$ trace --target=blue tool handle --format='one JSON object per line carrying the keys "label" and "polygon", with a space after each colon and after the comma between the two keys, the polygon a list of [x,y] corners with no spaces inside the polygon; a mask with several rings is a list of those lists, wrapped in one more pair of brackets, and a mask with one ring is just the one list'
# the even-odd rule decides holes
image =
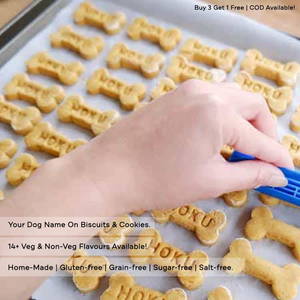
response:
{"label": "blue tool handle", "polygon": [[[255,190],[273,197],[277,198],[295,205],[300,206],[300,172],[292,170],[285,168],[279,168],[288,180],[288,185],[284,187],[274,187],[264,186],[256,188]],[[237,162],[247,160],[255,160],[255,157],[238,151],[234,151],[228,160],[231,162]]]}

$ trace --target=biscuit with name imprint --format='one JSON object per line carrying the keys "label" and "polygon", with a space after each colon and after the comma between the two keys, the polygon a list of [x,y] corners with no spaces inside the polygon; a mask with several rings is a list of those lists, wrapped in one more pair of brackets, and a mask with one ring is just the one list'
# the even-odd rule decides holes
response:
{"label": "biscuit with name imprint", "polygon": [[18,146],[16,142],[11,139],[4,139],[0,141],[0,169],[5,168],[8,166],[13,156],[14,156],[18,149]]}
{"label": "biscuit with name imprint", "polygon": [[176,85],[172,79],[167,77],[165,77],[160,79],[156,87],[152,90],[151,95],[151,99],[153,100],[158,98],[175,89],[176,89]]}
{"label": "biscuit with name imprint", "polygon": [[87,37],[80,34],[74,31],[71,26],[64,26],[59,29],[56,33],[51,34],[50,38],[51,40],[51,45],[56,48],[64,48],[72,51],[80,55],[86,59],[92,59],[98,56],[101,51],[103,50],[104,46],[104,40],[100,37]]}
{"label": "biscuit with name imprint", "polygon": [[200,242],[206,245],[210,245],[215,244],[219,236],[219,232],[225,227],[226,223],[226,215],[221,211],[217,210],[211,211],[208,213],[193,205],[186,205],[181,207],[173,209],[163,210],[153,210],[151,214],[155,221],[162,224],[170,221],[182,227],[195,233],[196,236]]}
{"label": "biscuit with name imprint", "polygon": [[282,267],[254,255],[250,242],[246,239],[242,238],[238,238],[231,243],[229,251],[224,257],[222,261],[222,265],[227,267],[227,272],[230,274],[238,274],[243,272],[258,279],[271,286],[273,293],[278,300],[291,300],[296,298],[297,296],[298,285],[300,284],[300,266],[296,264],[289,264]]}
{"label": "biscuit with name imprint", "polygon": [[110,128],[117,121],[119,117],[119,113],[113,110],[107,111],[102,111],[92,107],[87,104],[81,96],[77,95],[72,95],[67,98],[64,102],[57,110],[58,117],[60,121],[68,123],[73,123],[81,127],[89,130],[95,135],[101,134],[106,130]]}
{"label": "biscuit with name imprint", "polygon": [[153,24],[149,23],[147,19],[143,17],[140,17],[135,19],[131,25],[130,24],[127,30],[127,33],[130,38],[134,40],[138,40],[142,39],[147,40],[153,43],[159,44],[162,49],[166,51],[172,50],[177,46],[181,39],[182,34],[180,30],[175,28],[171,29],[166,29],[160,26]]}
{"label": "biscuit with name imprint", "polygon": [[79,5],[78,9],[74,12],[74,20],[76,24],[81,25],[87,25],[92,26],[105,31],[108,34],[112,35],[116,34],[122,30],[126,23],[126,16],[122,13],[119,12],[111,14],[97,8],[88,2],[84,2]]}
{"label": "biscuit with name imprint", "polygon": [[55,85],[48,87],[30,79],[26,73],[22,73],[14,76],[10,82],[4,87],[4,91],[6,99],[11,100],[19,99],[35,105],[44,113],[48,113],[52,111],[61,103],[65,96],[63,88],[57,85]]}
{"label": "biscuit with name imprint", "polygon": [[286,135],[282,138],[281,143],[283,146],[287,148],[293,160],[294,165],[298,167],[300,167],[300,142],[298,138],[292,135],[288,134],[289,135]]}
{"label": "biscuit with name imprint", "polygon": [[300,64],[296,62],[291,62],[283,63],[264,57],[262,53],[255,49],[249,49],[246,53],[245,59],[241,62],[241,69],[246,71],[251,74],[264,77],[271,80],[275,81],[278,85],[283,86],[288,86],[293,87],[296,85],[297,79],[300,73]]}
{"label": "biscuit with name imprint", "polygon": [[126,110],[133,110],[139,104],[141,100],[145,97],[146,89],[145,85],[141,83],[135,84],[129,84],[124,82],[117,78],[110,75],[106,69],[102,68],[94,72],[87,82],[87,91],[91,94],[103,94],[109,97],[114,99],[119,100],[122,108]]}
{"label": "biscuit with name imprint", "polygon": [[293,94],[292,88],[287,86],[276,88],[272,87],[272,86],[254,79],[251,75],[244,71],[242,71],[235,77],[235,81],[240,85],[242,89],[249,92],[258,93],[262,95],[265,99],[268,105],[271,112],[278,116],[279,116],[285,113],[290,103],[292,102]]}
{"label": "biscuit with name imprint", "polygon": [[210,291],[208,295],[207,300],[233,300],[233,298],[231,292],[228,288],[223,286],[220,286]]}
{"label": "biscuit with name imprint", "polygon": [[0,122],[4,123],[9,124],[16,133],[20,135],[25,135],[32,130],[35,125],[41,120],[41,114],[39,110],[35,107],[30,107],[22,108],[6,101],[3,96],[0,95]]}
{"label": "biscuit with name imprint", "polygon": [[175,274],[182,285],[187,289],[191,290],[199,288],[203,282],[203,272],[200,267],[200,265],[207,266],[209,261],[207,254],[203,251],[197,250],[187,253],[163,241],[159,232],[153,228],[149,229],[146,229],[140,232],[138,240],[135,243],[135,245],[148,245],[142,249],[129,249],[129,256],[132,262],[140,265],[149,264],[154,264],[168,268],[168,272]]}
{"label": "biscuit with name imprint", "polygon": [[109,282],[109,286],[100,297],[100,300],[116,300],[133,299],[148,300],[187,300],[187,296],[184,290],[179,288],[168,289],[165,293],[161,292],[136,284],[136,283],[133,277],[126,273],[115,273],[110,277]]}
{"label": "biscuit with name imprint", "polygon": [[242,190],[244,191],[236,191],[228,193],[226,193],[221,196],[226,204],[233,207],[240,207],[244,205],[248,202],[248,191],[246,190]]}
{"label": "biscuit with name imprint", "polygon": [[159,53],[148,55],[142,53],[135,50],[129,49],[125,44],[121,43],[116,43],[113,47],[109,53],[106,60],[108,67],[112,69],[117,69],[124,68],[134,70],[139,72],[146,78],[150,79],[156,77],[159,73],[163,66],[165,60],[163,55]]}
{"label": "biscuit with name imprint", "polygon": [[174,80],[175,83],[180,83],[190,79],[197,79],[210,82],[218,83],[223,81],[226,79],[226,75],[225,71],[218,69],[212,69],[208,70],[196,65],[189,62],[186,57],[182,56],[183,55],[179,55],[173,57],[170,64],[167,69],[167,75]]}
{"label": "biscuit with name imprint", "polygon": [[85,70],[85,68],[81,62],[76,62],[66,63],[56,60],[49,55],[45,52],[39,52],[30,58],[26,63],[27,67],[27,71],[32,74],[44,75],[58,80],[62,83],[66,85],[73,85],[78,82],[80,77]]}
{"label": "biscuit with name imprint", "polygon": [[180,51],[180,54],[188,58],[189,60],[204,63],[225,71],[230,72],[234,66],[237,61],[238,52],[235,48],[220,49],[210,46],[202,44],[200,40],[192,38],[186,41]]}
{"label": "biscuit with name imprint", "polygon": [[78,139],[73,141],[69,139],[55,130],[50,123],[46,122],[41,122],[36,125],[30,133],[25,136],[24,140],[27,147],[30,150],[42,152],[50,154],[54,156],[62,156],[68,153],[78,147],[86,143],[86,141]]}
{"label": "biscuit with name imprint", "polygon": [[20,184],[29,177],[31,176],[32,172],[36,170],[39,166],[39,164],[35,158],[35,157],[30,154],[26,153],[24,153],[15,159],[14,164],[7,169],[6,174],[7,181],[12,185],[14,186],[18,186]]}

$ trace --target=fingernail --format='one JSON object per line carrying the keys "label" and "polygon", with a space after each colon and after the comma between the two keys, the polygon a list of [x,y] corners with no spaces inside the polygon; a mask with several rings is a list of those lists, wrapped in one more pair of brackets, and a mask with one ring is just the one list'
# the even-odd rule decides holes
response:
{"label": "fingernail", "polygon": [[274,174],[270,176],[267,183],[265,184],[272,187],[277,187],[286,186],[288,183],[287,179],[286,179],[282,173],[282,175],[276,174]]}

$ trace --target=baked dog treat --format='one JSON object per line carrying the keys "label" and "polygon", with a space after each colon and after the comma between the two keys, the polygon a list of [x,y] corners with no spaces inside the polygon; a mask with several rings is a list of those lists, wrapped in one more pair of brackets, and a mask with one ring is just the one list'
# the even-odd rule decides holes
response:
{"label": "baked dog treat", "polygon": [[68,123],[73,123],[81,127],[89,130],[95,135],[101,134],[108,129],[117,121],[119,117],[119,113],[113,110],[104,112],[100,110],[94,108],[88,105],[81,96],[77,95],[72,95],[67,98],[64,102],[57,110],[58,117],[60,121]]}
{"label": "baked dog treat", "polygon": [[265,99],[268,105],[271,112],[278,116],[279,116],[285,113],[290,103],[292,102],[293,94],[292,88],[287,86],[283,87],[275,88],[267,84],[254,79],[253,79],[251,75],[244,71],[242,71],[235,77],[235,81],[241,86],[241,88],[249,92],[258,93],[262,95]]}
{"label": "baked dog treat", "polygon": [[71,26],[65,26],[60,28],[58,32],[51,34],[50,38],[52,47],[59,48],[65,48],[79,54],[81,56],[86,59],[92,59],[98,56],[101,51],[103,50],[104,46],[104,40],[100,37],[86,37],[74,31]]}
{"label": "baked dog treat", "polygon": [[264,77],[271,80],[275,81],[278,85],[283,86],[287,86],[294,87],[296,83],[298,74],[300,74],[300,64],[296,62],[289,62],[285,64],[280,62],[269,59],[263,56],[261,52],[255,49],[251,49],[246,52],[245,57],[241,64],[241,69],[246,71],[251,74]]}
{"label": "baked dog treat", "polygon": [[206,81],[219,83],[226,79],[226,75],[225,71],[218,69],[213,69],[207,70],[201,67],[188,62],[187,58],[181,55],[173,57],[170,64],[167,69],[167,75],[173,79],[175,83],[180,83],[185,81],[189,79],[198,79]]}
{"label": "baked dog treat", "polygon": [[145,17],[140,17],[135,19],[131,25],[130,24],[127,30],[127,33],[130,38],[134,40],[138,40],[142,39],[147,40],[153,43],[159,44],[162,49],[166,51],[172,50],[177,46],[181,39],[182,34],[180,30],[175,28],[176,29],[166,29],[160,26],[155,25],[150,23]]}
{"label": "baked dog treat", "polygon": [[141,216],[147,211],[143,210],[137,210],[132,212],[130,213],[136,216]]}
{"label": "baked dog treat", "polygon": [[78,82],[80,75],[86,70],[82,63],[78,62],[66,63],[61,62],[52,58],[50,55],[45,52],[39,52],[26,62],[28,72],[34,74],[49,76],[58,80],[62,83],[66,85],[73,85]]}
{"label": "baked dog treat", "polygon": [[175,89],[176,89],[176,85],[172,79],[167,77],[165,77],[160,79],[158,85],[152,90],[151,95],[151,99],[153,100],[158,98]]}
{"label": "baked dog treat", "polygon": [[116,219],[110,222],[110,226],[101,228],[99,232],[98,231],[98,235],[102,243],[108,245],[114,245],[112,244],[120,245],[124,244],[126,241],[126,237],[133,229],[134,228],[129,226],[127,227],[121,225],[124,224],[132,224],[133,222],[132,218],[128,215],[124,215],[124,216],[117,217]]}
{"label": "baked dog treat", "polygon": [[298,167],[300,167],[300,142],[298,138],[292,135],[290,135],[288,134],[283,137],[281,141],[282,145],[286,147],[288,150],[293,160],[294,165]]}
{"label": "baked dog treat", "polygon": [[134,243],[137,245],[149,245],[143,249],[129,249],[129,257],[133,263],[142,264],[156,264],[161,266],[168,267],[169,272],[175,274],[180,282],[186,289],[192,290],[201,286],[203,282],[203,272],[200,270],[199,265],[207,266],[209,261],[207,254],[199,250],[195,250],[191,253],[187,253],[163,241],[159,232],[152,228],[141,231],[138,240]]}
{"label": "baked dog treat", "polygon": [[81,250],[77,250],[66,262],[65,264],[68,268],[73,277],[73,282],[80,292],[84,293],[88,293],[97,290],[100,285],[102,277],[105,275],[109,266],[109,262],[107,258],[103,256],[88,256],[86,252]]}
{"label": "baked dog treat", "polygon": [[238,238],[231,243],[229,253],[225,255],[222,262],[223,266],[231,267],[231,269],[226,271],[231,274],[237,274],[242,272],[261,280],[272,287],[273,293],[278,300],[289,300],[294,299],[297,295],[297,289],[300,282],[300,267],[296,264],[289,264],[281,267],[259,257],[254,256],[250,242],[246,239],[242,238]]}
{"label": "baked dog treat", "polygon": [[47,87],[30,79],[26,73],[22,73],[14,76],[10,82],[4,87],[4,92],[6,99],[11,100],[20,99],[28,102],[37,106],[42,112],[47,113],[52,111],[61,103],[65,96],[63,88],[57,85],[54,85],[50,87]]}
{"label": "baked dog treat", "polygon": [[90,78],[87,83],[87,91],[91,94],[103,94],[109,97],[120,101],[121,107],[126,110],[133,110],[145,96],[146,92],[146,88],[144,84],[140,83],[136,84],[130,84],[126,83],[115,77],[112,77],[106,69],[102,68],[94,72]]}
{"label": "baked dog treat", "polygon": [[284,244],[289,247],[292,251],[295,257],[300,261],[300,243],[299,238],[300,232],[300,228],[286,223],[274,218],[271,210],[267,207],[257,207],[252,210],[251,219],[247,223],[245,227],[245,233],[246,237],[252,240],[260,240],[266,238],[274,240]]}
{"label": "baked dog treat", "polygon": [[219,232],[225,227],[226,223],[226,215],[221,211],[217,210],[211,211],[208,213],[193,205],[186,205],[175,209],[161,210],[153,210],[151,214],[155,221],[162,224],[170,221],[191,231],[195,233],[196,236],[200,242],[206,245],[210,245],[215,244],[219,236]]}
{"label": "baked dog treat", "polygon": [[46,122],[41,122],[36,125],[30,133],[25,136],[24,140],[26,145],[28,149],[35,151],[45,152],[54,156],[62,156],[68,153],[78,147],[86,143],[86,141],[82,140],[77,140],[73,141],[69,139],[55,130],[50,123]]}
{"label": "baked dog treat", "polygon": [[237,191],[224,194],[221,196],[226,204],[233,207],[240,207],[246,204],[248,200],[248,191],[246,190],[242,190],[244,191]]}
{"label": "baked dog treat", "polygon": [[291,118],[289,125],[290,129],[296,132],[300,132],[300,104],[296,109]]}
{"label": "baked dog treat", "polygon": [[232,147],[228,145],[224,145],[221,150],[221,154],[225,159],[229,159],[232,154],[234,150],[233,147]]}
{"label": "baked dog treat", "polygon": [[228,288],[223,286],[220,286],[210,291],[208,295],[207,300],[233,300],[233,298],[231,292]]}
{"label": "baked dog treat", "polygon": [[168,290],[164,293],[136,284],[133,277],[126,273],[115,273],[110,277],[109,282],[109,286],[100,297],[100,300],[112,300],[135,299],[139,299],[144,300],[148,299],[159,300],[187,300],[187,296],[184,290],[179,288],[176,288]]}
{"label": "baked dog treat", "polygon": [[5,101],[4,97],[0,95],[0,122],[4,123],[9,124],[16,133],[20,135],[25,135],[32,130],[35,125],[41,120],[41,113],[36,107],[32,107],[22,108],[9,102]]}
{"label": "baked dog treat", "polygon": [[118,12],[113,14],[110,14],[97,8],[88,2],[82,2],[74,14],[74,20],[76,24],[81,25],[87,25],[92,26],[105,31],[108,34],[112,35],[116,34],[122,30],[126,23],[126,16],[122,13]]}
{"label": "baked dog treat", "polygon": [[189,59],[189,60],[204,63],[211,66],[221,69],[227,72],[231,71],[237,61],[238,52],[235,48],[220,49],[206,45],[202,44],[200,40],[192,38],[186,41],[180,51],[180,53]]}
{"label": "baked dog treat", "polygon": [[279,204],[283,204],[287,206],[290,206],[295,208],[299,208],[299,206],[294,205],[290,203],[274,197],[272,197],[268,195],[261,193],[259,193],[258,196],[260,201],[264,204],[270,206],[274,206]]}
{"label": "baked dog treat", "polygon": [[150,79],[156,77],[159,73],[163,66],[165,61],[164,56],[158,53],[151,55],[146,55],[142,53],[128,48],[125,44],[121,43],[116,43],[113,47],[107,57],[106,61],[109,68],[113,69],[117,69],[124,68],[134,70],[139,72],[146,78]]}
{"label": "baked dog treat", "polygon": [[5,139],[0,141],[0,169],[5,168],[8,166],[13,156],[14,156],[18,149],[18,144],[17,146],[16,142],[11,139]]}
{"label": "baked dog treat", "polygon": [[18,158],[16,158],[13,165],[8,168],[6,172],[6,178],[9,183],[14,186],[18,186],[20,184],[29,177],[31,176],[32,172],[36,170],[39,166],[39,164],[35,158],[35,157],[30,154],[26,153],[21,154]]}

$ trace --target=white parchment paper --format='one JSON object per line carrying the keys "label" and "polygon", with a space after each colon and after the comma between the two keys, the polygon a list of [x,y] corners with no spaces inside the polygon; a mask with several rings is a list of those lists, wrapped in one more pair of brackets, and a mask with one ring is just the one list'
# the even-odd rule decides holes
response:
{"label": "white parchment paper", "polygon": [[[146,15],[152,23],[168,27],[174,26],[182,28],[183,34],[183,42],[190,37],[197,37],[209,45],[220,47],[232,46],[239,49],[239,62],[248,48],[257,48],[271,58],[286,61],[296,60],[300,62],[300,42],[295,39],[252,21],[244,17],[223,11],[204,12],[194,11],[194,4],[204,4],[195,0],[100,0],[91,0],[96,6],[110,12],[121,11],[126,14],[129,22],[140,15]],[[86,93],[85,83],[94,70],[105,66],[105,59],[109,50],[117,42],[125,42],[129,47],[145,53],[150,53],[161,51],[159,47],[146,41],[133,41],[127,38],[125,30],[114,36],[109,36],[94,28],[72,25],[77,31],[90,36],[99,35],[104,38],[106,45],[104,50],[99,57],[91,61],[80,59],[77,55],[62,49],[51,49],[49,42],[49,35],[63,25],[72,24],[72,13],[82,0],[73,0],[72,3],[58,13],[54,21],[37,35],[28,43],[4,66],[0,70],[0,87],[4,86],[14,74],[25,71],[25,61],[38,51],[47,51],[56,58],[67,62],[76,60],[80,60],[86,67],[86,71],[79,82],[75,86],[65,88],[68,95],[75,93],[81,94],[90,105],[104,110],[111,109],[116,109],[123,113],[116,102],[102,95],[91,96]],[[235,238],[243,236],[243,229],[253,207],[261,204],[255,192],[251,192],[249,203],[243,208],[231,208],[224,204],[222,200],[216,199],[198,202],[197,205],[205,210],[220,209],[224,211],[228,218],[227,226],[221,234],[219,241],[212,247],[201,246],[193,234],[171,223],[164,225],[156,225],[165,240],[186,251],[201,249],[207,253],[213,262],[218,261],[227,252],[229,243]],[[192,292],[187,292],[189,299],[206,299],[208,291],[219,285],[224,285],[231,289],[234,299],[274,299],[268,286],[255,279],[248,276],[229,277],[222,273],[208,273],[202,288]],[[34,293],[33,297],[38,300],[76,300],[82,299],[91,300],[98,299],[100,295],[107,286],[107,278],[102,281],[101,287],[98,291],[85,295],[80,294],[74,286],[70,277],[62,277],[52,276]],[[278,243],[265,240],[252,243],[255,254],[280,265],[297,262],[288,248]],[[43,114],[44,120],[51,122],[58,130],[71,138],[80,138],[91,139],[91,135],[77,126],[59,122],[55,111],[49,114]],[[171,288],[180,286],[176,278],[163,276],[164,277],[136,277],[137,282],[148,287],[164,291]],[[291,224],[300,226],[300,210],[280,205],[272,209],[275,216]],[[125,70],[115,70],[110,73],[130,82],[144,82],[147,86],[149,94],[156,84],[159,78],[148,81],[137,73]],[[295,96],[292,104],[285,115],[279,118],[278,127],[280,136],[290,131],[288,125],[291,114],[299,103],[299,86],[295,90]],[[26,151],[22,137],[15,135],[9,127],[0,123],[0,138],[11,137],[19,143],[20,147],[18,154]],[[8,195],[11,189],[6,183],[5,171],[1,170],[0,175],[0,186]],[[30,76],[34,79],[45,84],[52,84],[56,82],[44,76]],[[168,64],[171,57],[178,52],[179,46],[173,51],[164,53]],[[41,163],[51,156],[39,153],[33,153]],[[227,80],[230,81],[239,69],[239,63],[229,75]],[[21,101],[16,101],[19,105],[26,106],[27,104]],[[101,255],[100,251],[92,253]]]}

